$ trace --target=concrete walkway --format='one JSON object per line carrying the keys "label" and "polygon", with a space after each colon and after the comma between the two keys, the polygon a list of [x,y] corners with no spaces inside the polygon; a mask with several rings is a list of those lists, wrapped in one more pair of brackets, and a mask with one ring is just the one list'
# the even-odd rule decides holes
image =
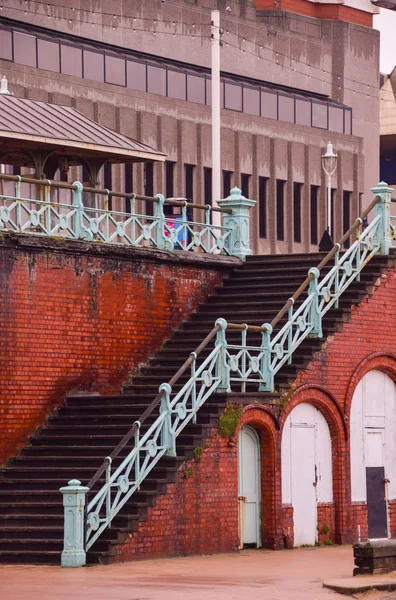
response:
{"label": "concrete walkway", "polygon": [[351,577],[353,567],[353,553],[350,546],[337,547],[311,548],[283,551],[251,550],[238,553],[195,557],[152,560],[113,565],[74,569],[63,569],[59,567],[0,566],[0,600],[190,600],[314,600],[341,598],[336,592],[323,588],[323,580]]}

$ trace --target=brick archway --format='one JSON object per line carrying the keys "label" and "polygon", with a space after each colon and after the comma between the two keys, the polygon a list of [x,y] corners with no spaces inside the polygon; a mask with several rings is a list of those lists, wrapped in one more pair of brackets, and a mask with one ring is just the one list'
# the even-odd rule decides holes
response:
{"label": "brick archway", "polygon": [[345,416],[345,420],[349,423],[353,397],[357,386],[364,376],[369,372],[373,370],[378,370],[384,372],[396,383],[396,355],[378,352],[371,354],[364,359],[354,371],[350,379],[345,399],[345,406],[344,410]]}
{"label": "brick archway", "polygon": [[[303,385],[294,392],[280,418],[280,441],[286,419],[295,407],[302,403],[307,403],[312,405],[322,413],[329,427],[332,446],[332,468],[333,490],[333,506],[323,507],[324,511],[335,513],[330,516],[334,521],[334,527],[333,538],[335,542],[340,543],[347,541],[348,533],[348,508],[350,501],[349,485],[345,486],[346,479],[348,471],[346,445],[348,437],[347,427],[339,404],[329,391],[322,387],[313,385]],[[320,520],[318,515],[318,525]]]}
{"label": "brick archway", "polygon": [[267,407],[259,405],[249,405],[244,408],[236,434],[237,437],[242,426],[248,425],[257,431],[260,443],[261,473],[261,507],[262,519],[261,524],[262,546],[267,548],[278,549],[283,547],[283,540],[281,524],[280,470],[279,433],[276,418]]}

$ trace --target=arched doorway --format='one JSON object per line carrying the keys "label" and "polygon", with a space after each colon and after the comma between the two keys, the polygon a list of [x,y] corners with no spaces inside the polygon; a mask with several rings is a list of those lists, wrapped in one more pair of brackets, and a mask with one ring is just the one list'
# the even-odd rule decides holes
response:
{"label": "arched doorway", "polygon": [[[392,379],[382,371],[372,370],[363,377],[356,388],[352,401],[350,419],[351,492],[352,502],[361,502],[365,504],[367,509],[367,534],[369,539],[388,538],[388,501],[396,499],[396,386]],[[360,530],[357,535],[360,539]]]}
{"label": "arched doorway", "polygon": [[256,431],[251,427],[246,425],[240,429],[238,444],[238,491],[239,513],[239,531],[240,547],[261,547],[260,522],[261,490],[260,463],[260,448],[259,437]]}
{"label": "arched doorway", "polygon": [[301,403],[293,409],[286,419],[282,436],[282,504],[292,504],[293,511],[294,545],[299,546],[306,544],[313,545],[317,539],[317,511],[318,503],[332,502],[333,498],[332,485],[332,451],[329,427],[323,415],[313,405],[306,403]]}

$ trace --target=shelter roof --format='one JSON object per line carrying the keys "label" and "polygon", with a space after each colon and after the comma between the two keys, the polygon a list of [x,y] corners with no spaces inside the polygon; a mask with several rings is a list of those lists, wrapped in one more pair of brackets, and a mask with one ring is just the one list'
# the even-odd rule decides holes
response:
{"label": "shelter roof", "polygon": [[88,118],[74,108],[65,106],[19,98],[6,93],[0,95],[0,162],[28,165],[28,151],[41,149],[56,156],[67,156],[70,164],[81,164],[81,158],[88,159],[98,158],[110,162],[165,161],[165,155],[149,146],[143,144],[103,126]]}

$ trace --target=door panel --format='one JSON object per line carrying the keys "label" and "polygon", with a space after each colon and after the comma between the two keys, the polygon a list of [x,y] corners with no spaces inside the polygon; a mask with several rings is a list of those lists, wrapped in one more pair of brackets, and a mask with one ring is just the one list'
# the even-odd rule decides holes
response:
{"label": "door panel", "polygon": [[385,472],[384,467],[366,467],[366,474],[367,496],[368,526],[368,535],[369,539],[384,538],[388,538],[387,517],[387,509],[385,495]]}
{"label": "door panel", "polygon": [[259,457],[259,442],[257,434],[252,428],[246,426],[241,429],[239,440],[239,487],[240,509],[239,513],[241,522],[239,527],[242,545],[252,544],[258,546],[260,545],[259,525],[260,505],[260,480]]}
{"label": "door panel", "polygon": [[316,489],[314,485],[316,481],[315,472],[315,431],[314,427],[304,426],[293,426],[291,433],[292,440],[291,442],[292,452],[291,456],[292,478],[292,499],[294,519],[294,542],[297,547],[303,544],[313,545],[316,540],[317,512]]}

